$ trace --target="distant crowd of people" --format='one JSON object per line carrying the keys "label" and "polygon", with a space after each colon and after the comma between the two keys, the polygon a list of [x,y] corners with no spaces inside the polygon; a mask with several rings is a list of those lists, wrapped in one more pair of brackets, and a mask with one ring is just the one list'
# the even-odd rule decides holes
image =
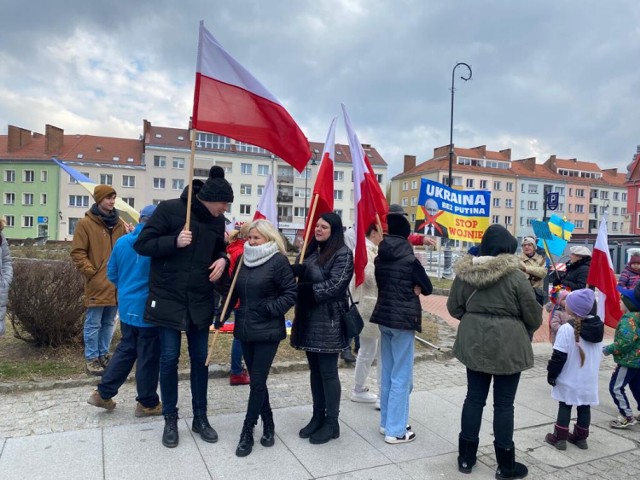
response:
{"label": "distant crowd of people", "polygon": [[[291,266],[279,231],[267,220],[256,220],[229,236],[225,230],[224,213],[235,197],[222,168],[213,166],[206,181],[194,180],[179,198],[143,208],[136,228],[125,222],[114,207],[116,192],[110,185],[95,186],[93,206],[78,223],[70,256],[85,279],[84,353],[87,373],[102,377],[87,403],[110,411],[117,405],[113,399],[136,365],[136,417],[164,415],[163,446],[178,447],[178,362],[184,332],[190,361],[192,428],[205,442],[214,443],[219,437],[208,418],[208,368],[206,364],[210,327],[218,329],[234,314],[231,384],[249,384],[250,393],[235,455],[245,457],[253,451],[255,425],[262,420],[261,446],[272,447],[277,439],[268,386],[268,375],[280,344],[287,336],[284,314],[293,308],[295,313],[289,339],[291,346],[306,353],[313,410],[309,422],[299,430],[299,436],[313,444],[323,444],[340,437],[341,384],[337,364],[352,340],[345,333],[345,316],[354,302],[363,318],[350,400],[375,404],[380,409],[379,430],[388,444],[413,442],[417,436],[409,422],[410,395],[413,385],[414,334],[421,331],[422,309],[419,296],[432,294],[432,284],[411,245],[434,243],[429,237],[414,234],[402,208],[391,204],[383,232],[377,223],[366,229],[367,262],[362,285],[354,284],[355,230],[344,228],[339,214],[323,213],[314,227],[312,239]],[[493,225],[485,230],[481,243],[454,264],[455,275],[447,303],[449,313],[460,321],[452,353],[466,367],[467,391],[460,419],[458,470],[470,474],[476,462],[483,411],[490,387],[493,383],[493,431],[498,479],[525,478],[529,469],[515,459],[514,430],[514,402],[522,371],[533,367],[532,336],[542,323],[544,278],[549,274],[547,259],[536,250],[536,238],[526,236],[517,255],[518,242],[503,226]],[[597,314],[594,293],[586,284],[592,252],[585,246],[572,247],[566,272],[552,271],[551,302],[545,306],[549,314],[549,335],[554,350],[547,367],[553,398],[559,402],[555,428],[543,440],[562,451],[569,443],[586,450],[591,419],[590,406],[598,404],[598,372],[602,355],[613,355],[616,366],[608,388],[621,416],[611,422],[611,428],[625,428],[637,424],[626,388],[640,405],[640,252],[632,256],[619,281],[623,313],[612,344],[603,345],[604,324]],[[0,221],[0,336],[4,331],[7,297],[12,275],[11,261]],[[112,354],[110,348],[118,311],[122,337]],[[368,386],[372,366],[377,359],[378,396]],[[573,407],[578,419],[570,432]]]}

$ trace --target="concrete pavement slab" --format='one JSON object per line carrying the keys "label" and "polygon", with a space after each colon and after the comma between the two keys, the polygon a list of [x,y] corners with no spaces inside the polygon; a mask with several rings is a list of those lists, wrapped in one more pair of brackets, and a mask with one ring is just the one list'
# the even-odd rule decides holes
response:
{"label": "concrete pavement slab", "polygon": [[355,470],[350,472],[327,476],[322,478],[322,480],[385,480],[394,479],[413,480],[400,467],[399,465],[393,464],[359,470]]}
{"label": "concrete pavement slab", "polygon": [[53,479],[82,480],[93,478],[103,478],[103,468],[102,433],[101,429],[87,429],[79,431],[13,438],[7,439],[5,446],[0,457],[0,479],[5,480],[49,480]]}
{"label": "concrete pavement slab", "polygon": [[460,473],[457,468],[457,452],[402,463],[398,465],[405,475],[396,478],[407,478],[406,475],[415,480],[452,479],[468,480],[470,477],[474,480],[491,479],[495,479],[495,469],[490,468],[479,462],[474,467],[471,475]]}

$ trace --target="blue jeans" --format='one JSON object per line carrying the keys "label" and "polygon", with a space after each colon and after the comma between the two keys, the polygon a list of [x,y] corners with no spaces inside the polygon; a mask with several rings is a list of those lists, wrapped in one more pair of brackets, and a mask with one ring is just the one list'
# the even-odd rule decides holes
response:
{"label": "blue jeans", "polygon": [[115,316],[117,312],[117,306],[107,306],[105,307],[88,307],[84,324],[84,332],[85,360],[90,361],[96,359],[109,353],[109,349],[115,328]]}
{"label": "blue jeans", "polygon": [[231,353],[231,364],[230,373],[237,375],[241,374],[243,370],[242,362],[243,356],[243,350],[241,341],[234,337],[232,342]]}
{"label": "blue jeans", "polygon": [[[192,410],[194,416],[206,415],[207,408],[208,369],[205,364],[208,351],[208,339],[209,331],[208,326],[199,330],[191,321],[186,332],[190,362],[190,382],[192,398]],[[159,327],[160,347],[160,387],[163,406],[163,415],[177,413],[178,389],[178,362],[180,354],[182,333],[178,330],[166,327]]]}
{"label": "blue jeans", "polygon": [[495,445],[501,448],[510,449],[513,444],[514,416],[514,403],[521,372],[509,375],[495,375],[471,370],[467,368],[467,394],[463,407],[461,419],[461,428],[460,437],[469,441],[478,441],[483,411],[492,380],[493,380],[493,402],[494,406],[493,417],[493,431],[495,439]]}
{"label": "blue jeans", "polygon": [[135,362],[136,368],[136,381],[137,395],[136,400],[145,407],[150,408],[157,406],[159,399],[157,391],[158,383],[160,347],[158,332],[158,327],[136,327],[125,323],[121,323],[122,338],[115,351],[97,387],[102,398],[110,398],[116,396],[119,389],[126,380]]}
{"label": "blue jeans", "polygon": [[381,335],[380,341],[382,368],[380,391],[380,405],[381,417],[380,426],[384,428],[387,436],[399,437],[405,435],[409,417],[409,399],[413,386],[414,340],[414,330],[403,330],[391,328],[380,325],[379,328]]}

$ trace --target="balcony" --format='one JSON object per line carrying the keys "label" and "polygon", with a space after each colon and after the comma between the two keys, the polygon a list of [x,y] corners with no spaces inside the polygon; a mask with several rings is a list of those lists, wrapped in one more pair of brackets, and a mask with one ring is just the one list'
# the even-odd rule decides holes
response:
{"label": "balcony", "polygon": [[292,203],[293,201],[293,196],[289,194],[278,194],[277,197],[277,202],[280,203]]}
{"label": "balcony", "polygon": [[293,216],[291,215],[279,215],[278,217],[278,221],[281,222],[286,222],[291,223],[293,220]]}
{"label": "balcony", "polygon": [[286,174],[278,174],[277,179],[276,178],[277,183],[293,183],[293,174],[288,175]]}

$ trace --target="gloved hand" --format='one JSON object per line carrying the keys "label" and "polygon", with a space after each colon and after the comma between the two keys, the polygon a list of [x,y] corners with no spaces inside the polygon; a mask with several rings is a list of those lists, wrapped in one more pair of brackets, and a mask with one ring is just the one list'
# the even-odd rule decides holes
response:
{"label": "gloved hand", "polygon": [[602,351],[603,355],[608,356],[612,354],[608,351],[607,346],[603,346]]}
{"label": "gloved hand", "polygon": [[299,279],[304,277],[304,276],[306,269],[306,265],[300,263],[296,263],[291,267],[295,277]]}
{"label": "gloved hand", "polygon": [[549,373],[547,376],[547,381],[549,385],[554,386],[556,385],[556,377],[552,377]]}
{"label": "gloved hand", "polygon": [[214,322],[213,326],[214,325],[215,330],[220,330],[218,329],[222,328],[224,322],[221,321],[219,314],[215,316]]}

